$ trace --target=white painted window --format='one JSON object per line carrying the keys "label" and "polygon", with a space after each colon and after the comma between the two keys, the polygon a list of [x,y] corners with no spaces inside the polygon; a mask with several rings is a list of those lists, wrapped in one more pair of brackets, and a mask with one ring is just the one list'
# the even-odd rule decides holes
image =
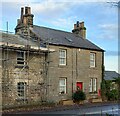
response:
{"label": "white painted window", "polygon": [[89,88],[89,92],[93,92],[93,78],[90,79]]}
{"label": "white painted window", "polygon": [[92,78],[90,79],[89,88],[89,92],[97,92],[97,78]]}
{"label": "white painted window", "polygon": [[24,98],[25,97],[26,89],[26,82],[18,82],[17,84],[17,88],[18,96]]}
{"label": "white painted window", "polygon": [[65,94],[66,92],[66,78],[60,78],[59,83],[59,93],[61,94]]}
{"label": "white painted window", "polygon": [[97,78],[95,78],[93,84],[94,82],[94,86],[93,89],[94,87],[94,92],[97,92]]}
{"label": "white painted window", "polygon": [[59,52],[59,65],[66,65],[66,50],[62,49],[60,49]]}
{"label": "white painted window", "polygon": [[94,53],[90,53],[90,67],[95,67],[96,64],[95,63],[96,54]]}
{"label": "white painted window", "polygon": [[19,52],[17,52],[17,64],[20,65],[24,65],[25,63],[25,52],[21,51]]}

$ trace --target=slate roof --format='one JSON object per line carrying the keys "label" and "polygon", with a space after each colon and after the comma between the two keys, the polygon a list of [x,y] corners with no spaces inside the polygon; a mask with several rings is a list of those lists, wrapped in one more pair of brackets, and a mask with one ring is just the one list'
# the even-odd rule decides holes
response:
{"label": "slate roof", "polygon": [[107,80],[114,80],[114,78],[118,78],[119,77],[120,79],[120,74],[115,71],[105,71],[104,75],[104,79]]}
{"label": "slate roof", "polygon": [[[19,35],[12,34],[8,33],[0,32],[0,47],[2,47],[2,48],[7,46],[12,49],[17,49],[28,50],[26,49],[28,44],[29,46],[30,44],[30,51],[37,51],[38,53],[39,50],[44,52],[48,52],[48,48],[46,48],[46,47],[43,43],[39,43],[39,42],[34,40],[34,38],[27,38],[26,36],[26,38]],[[53,49],[49,49],[50,52],[52,52],[55,50]]]}
{"label": "slate roof", "polygon": [[23,45],[27,45],[29,42],[29,46],[30,45],[36,46],[36,43],[29,40],[29,41],[23,37],[22,37],[18,35],[7,33],[0,32],[0,36],[1,34],[0,38],[0,42],[8,43],[7,42],[9,43],[7,44],[14,44]]}
{"label": "slate roof", "polygon": [[67,32],[59,30],[49,28],[45,27],[38,26],[34,25],[33,28],[30,28],[33,33],[34,33],[44,41],[49,41],[49,44],[56,45],[71,47],[73,47],[85,49],[89,49],[99,51],[105,51],[88,40],[86,39],[84,39],[76,34],[70,33],[72,32]]}

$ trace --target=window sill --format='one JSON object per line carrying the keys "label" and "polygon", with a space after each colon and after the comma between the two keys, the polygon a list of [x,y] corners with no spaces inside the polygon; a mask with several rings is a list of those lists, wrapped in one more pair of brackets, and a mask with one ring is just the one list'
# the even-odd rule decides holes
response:
{"label": "window sill", "polygon": [[29,66],[27,65],[16,65],[15,68],[22,68],[29,69]]}
{"label": "window sill", "polygon": [[91,69],[97,69],[97,67],[88,67]]}
{"label": "window sill", "polygon": [[22,98],[16,98],[16,101],[19,102],[25,101],[26,102],[29,100],[26,98],[20,97]]}
{"label": "window sill", "polygon": [[60,96],[66,95],[68,93],[59,93]]}
{"label": "window sill", "polygon": [[89,94],[97,94],[97,92],[89,92]]}
{"label": "window sill", "polygon": [[91,68],[96,68],[96,66],[88,66]]}
{"label": "window sill", "polygon": [[58,67],[62,68],[63,67],[67,67],[67,65],[58,65]]}

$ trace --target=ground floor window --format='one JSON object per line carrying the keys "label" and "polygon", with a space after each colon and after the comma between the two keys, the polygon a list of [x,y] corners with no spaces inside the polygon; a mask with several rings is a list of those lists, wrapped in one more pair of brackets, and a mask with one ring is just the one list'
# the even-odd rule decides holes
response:
{"label": "ground floor window", "polygon": [[66,80],[68,79],[64,78],[60,78],[59,81],[59,93],[61,94],[65,94],[66,92]]}
{"label": "ground floor window", "polygon": [[89,91],[90,93],[95,92],[97,92],[97,78],[91,78],[89,84]]}
{"label": "ground floor window", "polygon": [[24,98],[26,93],[26,82],[19,82],[18,81],[17,86],[18,97]]}
{"label": "ground floor window", "polygon": [[94,83],[93,88],[94,89],[93,92],[97,92],[97,78],[94,78],[94,82],[92,83]]}

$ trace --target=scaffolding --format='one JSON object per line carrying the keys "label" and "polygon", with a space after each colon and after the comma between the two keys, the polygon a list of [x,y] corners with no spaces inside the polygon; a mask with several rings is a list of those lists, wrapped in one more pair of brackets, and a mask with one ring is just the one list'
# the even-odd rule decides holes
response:
{"label": "scaffolding", "polygon": [[[30,46],[29,44],[30,38],[30,34],[28,30],[26,30],[27,32],[25,36],[25,37],[27,40],[26,45],[19,45],[19,43],[15,44],[0,42],[0,44],[2,52],[2,60],[1,58],[2,64],[2,90],[3,106],[9,106],[11,102],[12,105],[24,104],[30,104],[32,100],[31,94],[33,94],[37,91],[39,101],[42,102],[47,100],[47,80],[49,65],[49,59],[46,60],[45,56],[47,54],[49,58],[50,49],[49,48],[49,44],[47,41],[47,48],[41,48],[40,45],[40,39],[38,39],[37,44],[38,42],[38,46]],[[16,82],[12,82],[15,81],[17,80],[17,82],[21,82],[21,80],[24,81],[24,94],[22,102],[17,102],[20,100],[16,98],[19,96],[18,95],[17,88],[15,85]],[[16,65],[17,59],[13,57],[12,59],[11,54],[15,52],[24,52],[24,65],[19,67],[19,66]],[[31,84],[32,83],[31,80],[33,81],[35,81],[31,79],[31,77],[32,73],[34,78],[35,76],[38,80],[37,86],[35,82],[35,85]],[[36,59],[39,59],[36,61],[31,61],[31,60],[36,53]],[[36,65],[39,67],[34,67],[34,65]],[[33,57],[30,56],[34,53]],[[51,49],[52,53],[54,50]],[[38,69],[36,71],[36,68],[40,68]],[[29,66],[30,64],[31,66],[31,67]],[[13,68],[15,67],[16,69]],[[28,29],[27,27],[26,29]],[[13,92],[14,90],[14,94]],[[34,97],[33,98],[34,100]]]}

